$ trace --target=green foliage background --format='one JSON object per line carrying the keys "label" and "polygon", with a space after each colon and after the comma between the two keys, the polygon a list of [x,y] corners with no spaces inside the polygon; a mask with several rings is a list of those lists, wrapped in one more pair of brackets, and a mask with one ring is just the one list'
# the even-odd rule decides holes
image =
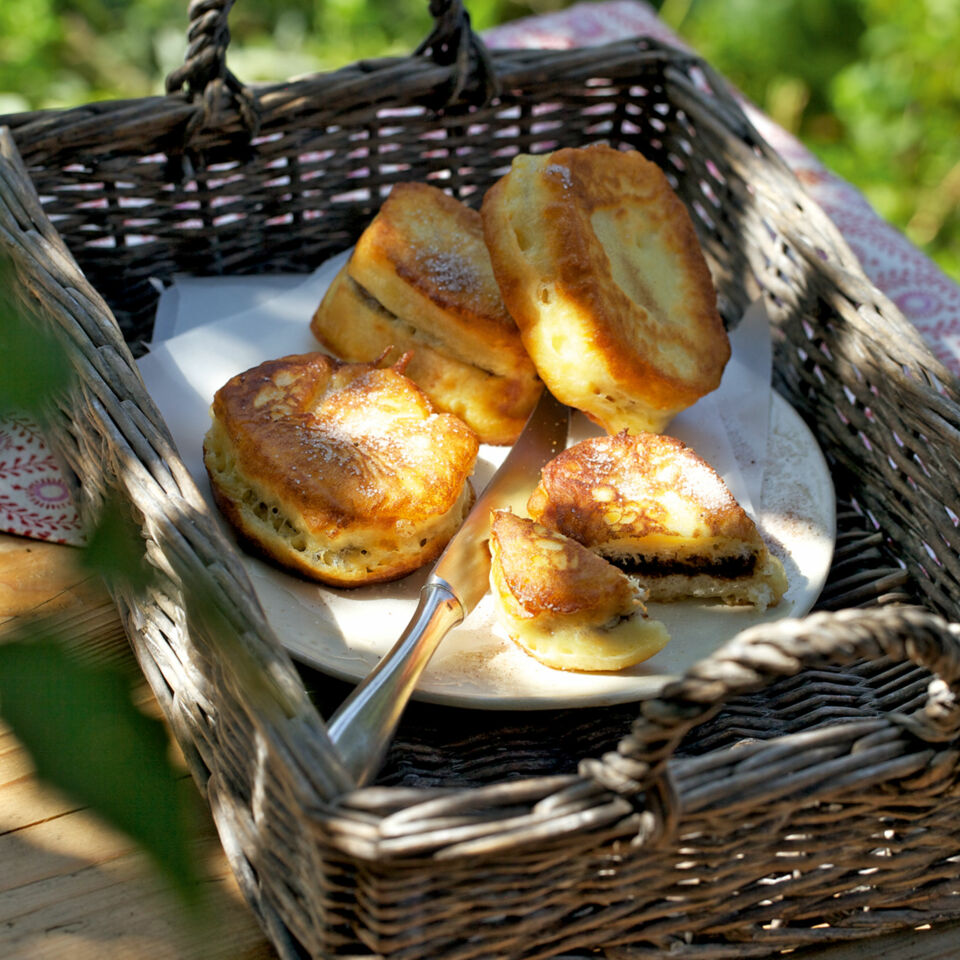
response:
{"label": "green foliage background", "polygon": [[[955,0],[656,0],[664,19],[766,111],[807,143],[831,168],[860,187],[878,210],[960,280],[960,4]],[[161,91],[163,78],[184,56],[187,0],[4,0],[0,5],[0,112],[75,104],[99,98],[140,96]],[[361,57],[409,51],[429,30],[428,0],[240,0],[231,15],[230,68],[244,81],[281,80],[300,73],[328,69]],[[482,29],[515,17],[565,7],[565,0],[467,0],[476,27]]]}

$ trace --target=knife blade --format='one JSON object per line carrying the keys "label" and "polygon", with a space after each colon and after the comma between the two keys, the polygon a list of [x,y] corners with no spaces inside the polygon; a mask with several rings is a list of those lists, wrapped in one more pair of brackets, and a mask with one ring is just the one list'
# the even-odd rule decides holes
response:
{"label": "knife blade", "polygon": [[368,783],[378,771],[401,716],[419,678],[444,636],[476,606],[488,588],[490,514],[493,509],[522,510],[530,493],[538,481],[541,467],[564,448],[568,431],[569,410],[544,388],[520,435],[504,461],[477,500],[463,524],[443,551],[421,592],[416,612],[398,640],[361,684],[348,696],[328,722],[328,731],[344,766],[358,787]]}

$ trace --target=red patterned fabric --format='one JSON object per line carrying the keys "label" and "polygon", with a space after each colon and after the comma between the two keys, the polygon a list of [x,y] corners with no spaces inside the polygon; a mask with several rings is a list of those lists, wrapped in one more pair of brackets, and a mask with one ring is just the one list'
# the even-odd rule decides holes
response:
{"label": "red patterned fabric", "polygon": [[77,544],[82,541],[79,519],[67,484],[56,460],[46,445],[36,424],[25,416],[0,421],[0,521],[3,531],[55,542]]}
{"label": "red patterned fabric", "polygon": [[[960,375],[960,287],[875,212],[856,189],[826,169],[807,149],[750,104],[744,103],[752,121],[803,182],[814,199],[826,210],[859,258],[868,277],[891,298],[927,339],[933,351],[949,369]],[[23,418],[0,423],[0,530],[67,544],[81,542],[77,515],[69,501],[68,487],[34,425]],[[486,32],[485,39],[492,48],[536,47],[558,49],[601,44],[630,36],[649,35],[682,47],[683,43],[658,19],[653,8],[638,0],[610,0],[600,3],[580,3],[559,12],[512,22]]]}

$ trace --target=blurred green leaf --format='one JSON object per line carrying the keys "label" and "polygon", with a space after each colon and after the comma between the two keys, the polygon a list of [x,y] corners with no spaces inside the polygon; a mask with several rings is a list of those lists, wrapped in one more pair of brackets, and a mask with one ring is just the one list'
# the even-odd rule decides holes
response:
{"label": "blurred green leaf", "polygon": [[80,563],[92,572],[101,576],[108,584],[127,586],[140,595],[150,586],[154,578],[154,571],[145,558],[145,548],[139,525],[134,520],[129,502],[114,491],[102,504],[96,525],[87,537],[86,546],[80,557]]}
{"label": "blurred green leaf", "polygon": [[36,628],[21,632],[20,638],[0,644],[0,714],[30,753],[39,777],[59,788],[138,842],[151,856],[175,892],[190,907],[199,906],[201,893],[192,842],[197,826],[189,795],[180,785],[169,760],[169,744],[163,725],[133,707],[129,678],[117,670],[87,666],[70,657],[46,629]]}
{"label": "blurred green leaf", "polygon": [[13,290],[16,282],[11,264],[0,255],[0,415],[15,411],[30,414],[41,420],[44,415],[44,407],[49,401],[53,391],[67,388],[73,379],[73,369],[61,342],[51,333],[44,332],[41,326],[26,321],[27,306],[14,297]]}
{"label": "blurred green leaf", "polygon": [[[90,667],[70,657],[56,640],[52,629],[28,624],[10,641],[0,644],[0,713],[35,761],[38,775],[130,836],[148,852],[185,905],[200,906],[200,893],[191,842],[197,827],[188,802],[193,797],[181,786],[168,758],[169,744],[163,725],[140,712],[132,703],[130,678],[112,669]],[[31,414],[42,421],[52,397],[70,386],[74,371],[58,338],[43,333],[43,327],[14,294],[17,281],[10,263],[0,256],[0,416],[9,411]],[[80,558],[81,564],[113,585],[123,585],[142,593],[153,579],[138,526],[133,519],[130,503],[115,493],[106,498]]]}

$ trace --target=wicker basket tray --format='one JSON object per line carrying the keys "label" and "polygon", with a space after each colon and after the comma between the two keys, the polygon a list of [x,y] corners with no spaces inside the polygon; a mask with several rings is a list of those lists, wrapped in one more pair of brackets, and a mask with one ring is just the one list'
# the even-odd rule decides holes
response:
{"label": "wicker basket tray", "polygon": [[[189,55],[168,96],[0,118],[0,243],[14,261],[17,292],[70,346],[80,385],[59,403],[56,445],[79,479],[80,508],[88,519],[111,491],[120,491],[142,526],[146,554],[163,578],[148,600],[116,596],[140,662],[209,802],[240,884],[281,955],[470,958],[605,954],[612,957],[746,958],[960,915],[960,799],[957,746],[960,651],[957,640],[960,411],[956,386],[893,305],[869,284],[836,230],[748,123],[722,82],[699,60],[644,39],[570,52],[484,53],[458,3],[434,3],[437,29],[415,56],[364,63],[286,84],[244,89],[225,68],[227,0],[193,3]],[[307,270],[353,241],[394,181],[425,178],[474,203],[517,153],[598,141],[638,148],[667,171],[694,217],[728,319],[761,294],[774,323],[776,388],[802,413],[829,458],[840,502],[836,561],[817,613],[745,632],[654,699],[639,705],[521,715],[410,706],[377,786],[350,792],[321,722],[343,697],[343,685],[292,666],[265,622],[236,553],[219,535],[136,371],[132,356],[148,336],[158,285],[174,274]],[[197,586],[214,604],[195,604]]]}

